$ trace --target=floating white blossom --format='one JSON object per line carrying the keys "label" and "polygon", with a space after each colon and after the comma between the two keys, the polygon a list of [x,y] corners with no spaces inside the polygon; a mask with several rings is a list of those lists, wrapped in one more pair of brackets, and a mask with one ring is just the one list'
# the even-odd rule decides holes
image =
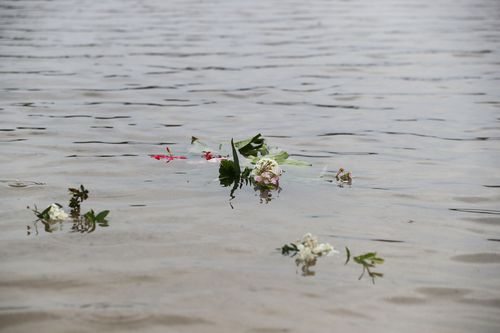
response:
{"label": "floating white blossom", "polygon": [[59,220],[64,220],[68,218],[68,214],[60,207],[56,204],[54,202],[51,206],[50,210],[48,212],[50,220],[56,221]]}
{"label": "floating white blossom", "polygon": [[296,246],[298,250],[297,258],[296,259],[297,263],[311,263],[315,261],[317,257],[325,256],[331,253],[338,253],[331,244],[327,243],[318,243],[317,239],[309,233],[308,233],[303,236],[302,240],[296,243]]}

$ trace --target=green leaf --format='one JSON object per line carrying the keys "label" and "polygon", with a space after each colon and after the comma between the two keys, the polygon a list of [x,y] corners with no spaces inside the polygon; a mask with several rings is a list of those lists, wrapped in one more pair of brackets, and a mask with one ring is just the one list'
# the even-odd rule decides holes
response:
{"label": "green leaf", "polygon": [[282,164],[284,164],[296,166],[310,166],[313,164],[304,161],[287,158]]}
{"label": "green leaf", "polygon": [[356,259],[360,261],[364,261],[368,259],[371,259],[376,257],[376,252],[369,252],[362,255],[356,257],[353,259]]}
{"label": "green leaf", "polygon": [[246,157],[252,156],[255,157],[260,153],[261,155],[265,155],[269,153],[267,146],[265,143],[265,140],[260,133],[255,136],[251,138],[245,140],[239,141],[234,143],[234,145],[243,156]]}
{"label": "green leaf", "polygon": [[281,151],[275,154],[272,154],[265,156],[273,159],[279,164],[283,164],[287,160],[289,156],[287,152],[283,151]]}
{"label": "green leaf", "polygon": [[105,220],[105,217],[109,214],[109,210],[105,210],[103,211],[102,211],[96,215],[96,218],[95,216],[96,221],[101,222]]}
{"label": "green leaf", "polygon": [[233,157],[233,161],[235,166],[235,170],[237,173],[239,178],[239,176],[241,172],[241,170],[238,155],[232,138],[231,141],[232,151]]}
{"label": "green leaf", "polygon": [[[239,160],[238,155],[232,139],[231,141],[232,150],[233,156],[233,161],[229,160],[222,160],[220,164],[219,171],[219,178],[220,184],[227,187],[234,183],[238,183],[240,179],[241,173],[241,169],[239,164]],[[246,169],[244,173],[247,173]]]}
{"label": "green leaf", "polygon": [[[266,155],[265,156],[265,157],[273,159],[279,164],[282,165],[287,164],[285,165],[304,166],[311,166],[311,164],[307,162],[298,160],[292,159],[289,158],[289,154],[285,151],[279,151],[279,152]],[[262,157],[254,157],[249,161],[253,164],[257,163],[257,161]]]}
{"label": "green leaf", "polygon": [[384,259],[376,257],[377,258],[372,258],[371,261],[372,264],[382,264],[384,263]]}
{"label": "green leaf", "polygon": [[48,206],[47,208],[42,211],[42,212],[37,214],[35,213],[38,218],[44,220],[48,220],[49,218],[49,212],[51,208],[51,206]]}
{"label": "green leaf", "polygon": [[222,160],[219,167],[219,178],[220,184],[226,187],[229,186],[239,178],[239,174],[237,173],[237,169],[234,162],[229,160]]}
{"label": "green leaf", "polygon": [[248,180],[251,174],[252,170],[251,168],[247,167],[245,167],[245,168],[241,174],[241,178],[245,180]]}
{"label": "green leaf", "polygon": [[282,255],[287,255],[291,252],[297,252],[298,250],[297,246],[295,244],[291,243],[289,244],[285,244],[281,249]]}
{"label": "green leaf", "polygon": [[91,208],[91,210],[84,214],[84,217],[90,222],[95,222],[95,213]]}
{"label": "green leaf", "polygon": [[346,252],[346,259],[345,263],[346,265],[349,261],[351,256],[350,250],[346,247],[345,246]]}

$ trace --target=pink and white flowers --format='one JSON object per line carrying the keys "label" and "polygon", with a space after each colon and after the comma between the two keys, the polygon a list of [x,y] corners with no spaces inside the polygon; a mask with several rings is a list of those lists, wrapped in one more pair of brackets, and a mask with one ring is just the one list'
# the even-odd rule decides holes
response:
{"label": "pink and white flowers", "polygon": [[255,182],[259,185],[275,187],[279,186],[279,179],[283,171],[281,169],[278,164],[274,159],[263,157],[257,161],[251,173]]}

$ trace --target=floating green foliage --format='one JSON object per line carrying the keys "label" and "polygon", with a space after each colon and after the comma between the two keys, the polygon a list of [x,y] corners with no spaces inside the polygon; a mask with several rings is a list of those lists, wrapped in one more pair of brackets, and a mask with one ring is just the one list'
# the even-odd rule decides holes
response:
{"label": "floating green foliage", "polygon": [[285,244],[285,245],[281,247],[281,251],[282,255],[289,255],[291,254],[292,256],[296,255],[296,254],[299,250],[295,244],[293,243],[289,243],[291,244]]}
{"label": "floating green foliage", "polygon": [[[89,191],[82,185],[78,188],[69,188],[68,190],[71,195],[69,202],[69,206],[71,210],[70,216],[72,220],[73,224],[71,228],[72,231],[83,232],[89,233],[94,231],[97,224],[101,227],[105,227],[109,226],[108,221],[106,218],[109,214],[109,210],[105,210],[98,213],[91,209],[81,216],[81,203],[89,198]],[[52,232],[55,230],[62,228],[65,218],[53,220],[51,220],[50,215],[52,204],[42,211],[39,211],[36,204],[32,210],[38,219],[34,224],[36,234],[38,234],[37,227],[37,222],[41,222],[44,226],[45,232]],[[62,209],[62,205],[55,203],[58,208]],[[27,230],[30,230],[29,225]]]}
{"label": "floating green foliage", "polygon": [[261,156],[268,155],[269,151],[264,139],[260,133],[251,138],[234,143],[234,147],[236,147],[242,156],[247,158],[251,156],[256,158],[260,154]]}
{"label": "floating green foliage", "polygon": [[96,215],[94,211],[91,208],[91,210],[84,214],[84,218],[89,222],[93,223],[97,223],[102,227],[108,226],[107,222],[106,217],[109,213],[109,210],[105,210],[100,212]]}
{"label": "floating green foliage", "polygon": [[376,277],[383,277],[383,273],[375,272],[371,271],[371,268],[374,268],[376,265],[384,263],[384,259],[379,257],[378,257],[376,252],[369,252],[362,255],[355,257],[353,257],[353,260],[357,263],[363,266],[363,271],[359,278],[360,279],[364,276],[365,272],[372,278],[372,282],[374,283]]}
{"label": "floating green foliage", "polygon": [[[270,158],[275,160],[278,164],[283,165],[288,164],[286,165],[303,166],[311,166],[311,164],[307,162],[289,158],[289,154],[285,151],[279,151],[275,153],[270,153],[264,157]],[[257,163],[257,161],[262,157],[255,157],[251,159],[251,163],[253,164]]]}
{"label": "floating green foliage", "polygon": [[[35,205],[34,204],[34,209],[32,209],[28,206],[27,208],[32,210],[36,217],[40,220],[50,220],[50,216],[49,213],[51,209],[51,206],[49,206],[42,211],[39,211],[37,206]],[[62,208],[62,205],[55,203],[59,208]]]}
{"label": "floating green foliage", "polygon": [[89,190],[85,189],[83,185],[80,185],[80,188],[69,188],[68,190],[72,196],[69,201],[69,205],[68,205],[71,209],[70,213],[71,217],[76,218],[81,215],[80,214],[81,208],[81,203],[88,198]]}
{"label": "floating green foliage", "polygon": [[220,184],[226,187],[229,186],[235,182],[239,182],[241,175],[241,167],[240,167],[238,155],[236,151],[234,143],[232,138],[231,143],[233,156],[233,160],[222,160],[220,164],[219,171],[219,176]]}
{"label": "floating green foliage", "polygon": [[346,260],[344,264],[345,265],[349,262],[351,255],[350,251],[348,247],[345,247],[346,253]]}
{"label": "floating green foliage", "polygon": [[232,152],[233,156],[233,160],[221,160],[219,170],[219,180],[221,185],[225,187],[233,186],[230,193],[230,198],[234,200],[234,194],[237,189],[242,187],[244,184],[247,185],[252,181],[250,176],[252,169],[247,167],[245,167],[242,172],[237,151],[233,139],[231,141]]}

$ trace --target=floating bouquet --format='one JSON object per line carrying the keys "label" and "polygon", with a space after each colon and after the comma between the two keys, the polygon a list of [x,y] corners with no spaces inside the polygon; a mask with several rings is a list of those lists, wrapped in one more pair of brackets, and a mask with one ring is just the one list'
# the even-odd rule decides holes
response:
{"label": "floating bouquet", "polygon": [[292,243],[284,245],[281,249],[281,253],[284,255],[290,255],[296,258],[295,261],[298,267],[300,267],[304,276],[313,275],[316,273],[310,270],[311,267],[316,265],[317,258],[329,255],[329,254],[338,253],[330,243],[319,243],[316,238],[309,233],[307,233],[302,238],[302,239]]}
{"label": "floating bouquet", "polygon": [[84,233],[84,232],[89,233],[94,231],[97,224],[101,227],[107,227],[108,225],[106,218],[109,213],[109,210],[102,211],[96,214],[92,209],[81,215],[81,203],[88,198],[89,191],[82,185],[78,188],[69,188],[68,190],[71,195],[68,205],[71,209],[69,214],[64,211],[63,206],[58,203],[53,203],[40,212],[35,204],[33,212],[37,218],[35,222],[35,230],[37,233],[36,223],[40,221],[44,226],[45,231],[50,232],[57,230],[62,224],[62,222],[71,218],[73,224],[71,228],[72,231]]}

